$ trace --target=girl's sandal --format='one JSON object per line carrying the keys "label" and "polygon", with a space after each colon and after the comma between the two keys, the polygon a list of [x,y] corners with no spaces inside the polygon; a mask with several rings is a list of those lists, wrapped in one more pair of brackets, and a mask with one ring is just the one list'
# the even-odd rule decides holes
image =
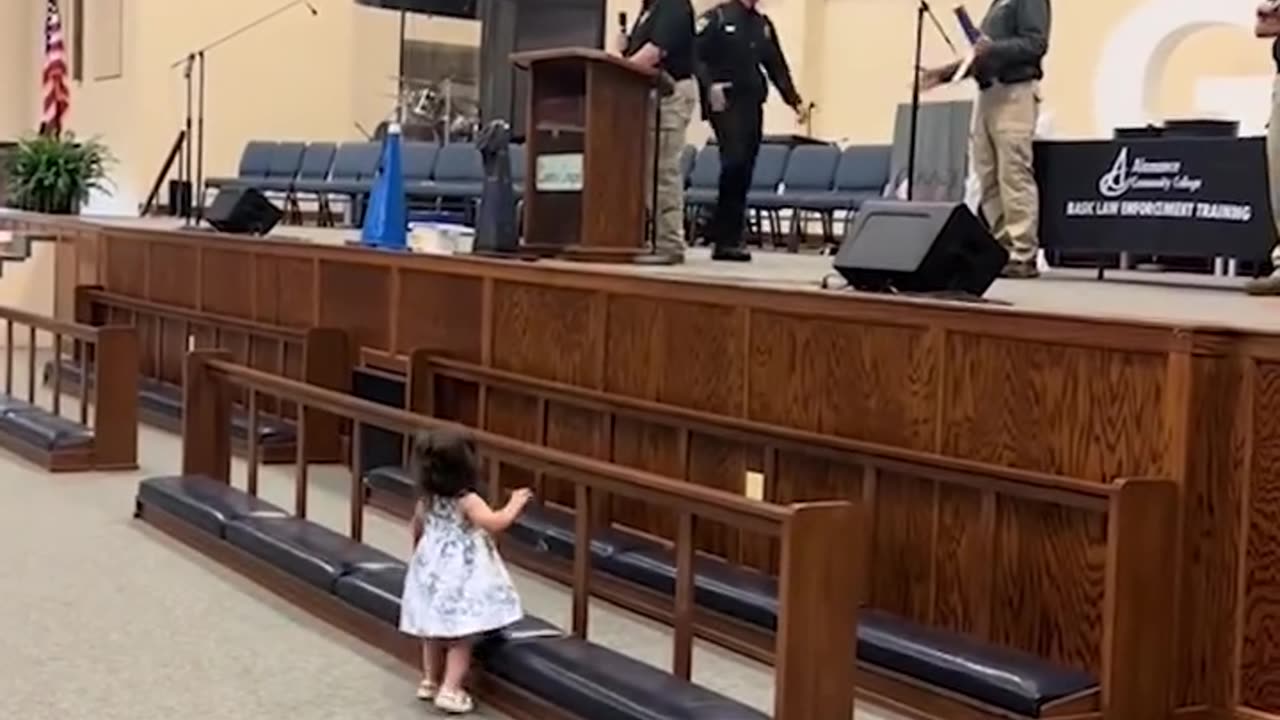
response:
{"label": "girl's sandal", "polygon": [[423,680],[419,685],[416,692],[416,697],[422,701],[430,701],[436,698],[438,687],[437,683],[429,680]]}
{"label": "girl's sandal", "polygon": [[460,690],[452,693],[446,692],[440,692],[436,695],[434,703],[435,707],[444,712],[452,714],[463,714],[472,712],[474,709],[474,703],[470,695]]}

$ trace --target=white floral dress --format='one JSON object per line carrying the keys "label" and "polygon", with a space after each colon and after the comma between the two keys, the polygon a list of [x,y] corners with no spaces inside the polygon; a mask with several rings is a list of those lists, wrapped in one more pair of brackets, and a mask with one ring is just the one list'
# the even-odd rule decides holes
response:
{"label": "white floral dress", "polygon": [[459,505],[460,498],[438,498],[433,498],[423,517],[424,530],[407,570],[401,604],[400,631],[417,637],[450,639],[471,636],[506,627],[521,619],[523,615],[520,600],[490,535],[467,521]]}

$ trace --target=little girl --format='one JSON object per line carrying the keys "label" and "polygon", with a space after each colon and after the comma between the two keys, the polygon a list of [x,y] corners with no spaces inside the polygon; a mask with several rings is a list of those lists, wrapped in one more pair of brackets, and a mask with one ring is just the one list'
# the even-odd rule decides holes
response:
{"label": "little girl", "polygon": [[407,569],[401,605],[400,631],[422,639],[423,678],[416,695],[448,713],[467,713],[473,709],[473,701],[463,688],[463,680],[470,666],[473,640],[484,633],[511,625],[522,617],[521,603],[490,535],[509,528],[531,497],[530,490],[516,490],[505,506],[496,513],[473,489],[479,469],[472,440],[453,431],[418,433],[413,446],[413,470],[419,493],[413,524],[415,551]]}

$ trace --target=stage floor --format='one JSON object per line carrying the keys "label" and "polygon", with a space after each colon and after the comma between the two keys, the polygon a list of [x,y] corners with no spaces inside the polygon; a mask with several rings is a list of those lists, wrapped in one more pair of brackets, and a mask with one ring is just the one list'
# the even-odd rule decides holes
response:
{"label": "stage floor", "polygon": [[[1280,332],[1280,298],[1256,298],[1245,295],[1241,289],[1246,279],[1179,273],[1108,271],[1105,280],[1098,281],[1094,270],[1052,269],[1036,280],[998,280],[985,297],[994,305],[1074,317],[1099,317],[1189,326],[1234,328],[1249,331]],[[551,260],[539,261],[554,266],[597,272],[639,275],[695,282],[762,286],[813,292],[845,292],[841,278],[833,271],[831,256],[758,251],[752,263],[723,263],[711,261],[707,249],[693,249],[682,266],[601,265]],[[284,240],[299,240],[324,244],[344,244],[358,239],[357,230],[280,225],[268,237]],[[163,230],[181,230],[181,222],[168,218],[83,218],[100,224]],[[825,277],[831,289],[822,289]]]}

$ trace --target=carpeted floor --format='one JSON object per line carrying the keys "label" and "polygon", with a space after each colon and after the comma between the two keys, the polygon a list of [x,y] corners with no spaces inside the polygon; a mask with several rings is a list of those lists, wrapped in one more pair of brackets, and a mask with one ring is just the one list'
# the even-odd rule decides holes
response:
{"label": "carpeted floor", "polygon": [[[409,719],[431,714],[413,698],[414,672],[386,656],[338,632],[194,552],[131,519],[133,495],[139,478],[174,472],[179,466],[180,440],[170,434],[143,428],[141,439],[143,469],[134,474],[87,474],[52,476],[0,450],[0,710],[0,718],[66,720],[165,720],[195,717],[228,720]],[[772,704],[772,679],[768,669],[714,647],[700,647],[695,655],[695,680],[765,710]],[[593,605],[591,639],[658,666],[670,667],[670,631],[603,604]],[[345,528],[347,471],[335,468],[313,469],[310,517],[335,528]],[[556,623],[567,624],[570,598],[562,587],[517,571],[517,580],[528,611]],[[407,531],[400,523],[374,513],[366,513],[366,541],[403,557],[409,550]],[[289,508],[292,503],[291,468],[264,470],[262,495]],[[888,716],[859,708],[859,720],[887,720]],[[236,464],[237,484],[243,484],[243,465]],[[502,717],[482,709],[478,718]]]}

